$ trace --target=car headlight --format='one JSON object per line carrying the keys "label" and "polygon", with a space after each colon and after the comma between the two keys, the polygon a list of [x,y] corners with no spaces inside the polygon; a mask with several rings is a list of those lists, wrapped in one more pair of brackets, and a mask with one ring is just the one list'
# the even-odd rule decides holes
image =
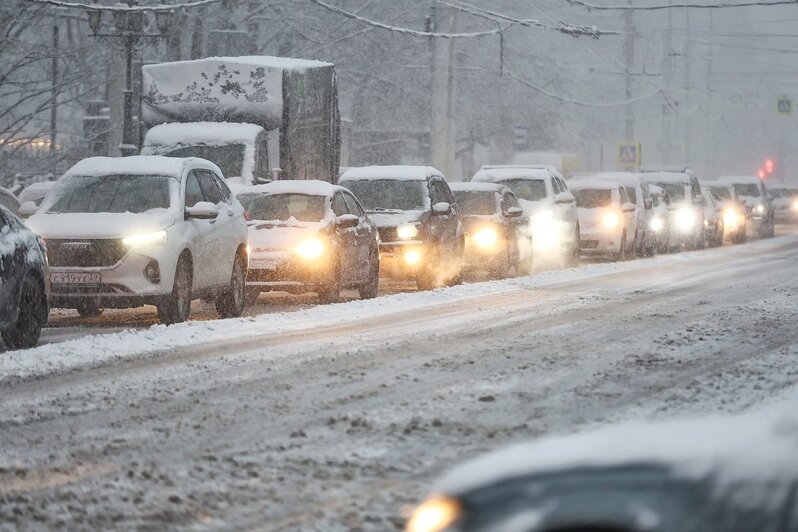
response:
{"label": "car headlight", "polygon": [[762,204],[758,204],[754,209],[757,214],[764,214],[765,210],[765,206]]}
{"label": "car headlight", "polygon": [[736,229],[738,221],[740,215],[734,208],[729,208],[724,211],[723,218],[724,229],[727,229],[732,231]]}
{"label": "car headlight", "polygon": [[310,238],[301,242],[295,249],[297,254],[304,259],[311,260],[319,258],[324,254],[326,247],[324,243],[319,238]]}
{"label": "car headlight", "polygon": [[614,229],[619,225],[620,221],[620,217],[617,212],[612,211],[605,214],[602,220],[603,226],[608,229]]}
{"label": "car headlight", "polygon": [[554,212],[551,210],[544,210],[532,215],[531,217],[531,221],[533,225],[540,225],[544,224],[549,223],[553,220],[554,216]]}
{"label": "car headlight", "polygon": [[498,235],[496,230],[492,227],[483,227],[473,234],[473,240],[476,245],[481,248],[493,248],[498,243]]}
{"label": "car headlight", "polygon": [[687,231],[693,228],[696,222],[696,216],[692,209],[684,207],[677,210],[674,217],[675,223],[677,228],[683,231]]}
{"label": "car headlight", "polygon": [[417,249],[410,249],[405,252],[404,257],[406,264],[413,266],[417,265],[422,262],[423,257],[422,252]]}
{"label": "car headlight", "polygon": [[440,532],[455,523],[462,513],[461,505],[455,500],[447,497],[434,497],[420,505],[413,513],[406,526],[406,532]]}
{"label": "car headlight", "polygon": [[419,232],[418,228],[416,224],[404,224],[397,227],[397,237],[402,240],[409,240],[417,237]]}
{"label": "car headlight", "polygon": [[792,210],[797,211],[798,211],[798,201],[796,201],[792,203]]}
{"label": "car headlight", "polygon": [[663,230],[664,226],[664,222],[662,218],[658,216],[651,218],[649,225],[650,229],[655,232],[659,232]]}
{"label": "car headlight", "polygon": [[168,238],[167,233],[164,229],[159,231],[146,233],[142,233],[131,235],[122,239],[122,243],[126,246],[132,248],[150,246],[162,246],[166,244]]}

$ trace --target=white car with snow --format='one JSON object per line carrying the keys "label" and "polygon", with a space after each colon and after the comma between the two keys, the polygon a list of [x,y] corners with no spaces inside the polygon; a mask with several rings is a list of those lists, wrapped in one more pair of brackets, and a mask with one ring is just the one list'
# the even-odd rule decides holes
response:
{"label": "white car with snow", "polygon": [[745,210],[751,231],[756,233],[761,238],[773,237],[775,232],[774,222],[775,214],[773,203],[773,199],[770,195],[763,181],[755,176],[727,176],[719,179],[720,182],[729,186],[733,199],[741,204]]}
{"label": "white car with snow", "polygon": [[242,313],[247,265],[247,231],[243,208],[226,185],[217,166],[203,159],[137,156],[121,158],[92,157],[79,162],[61,177],[37,210],[33,203],[23,204],[23,210],[35,210],[27,224],[45,240],[49,262],[53,307],[77,309],[82,316],[98,315],[103,308],[127,308],[149,304],[156,305],[160,322],[168,324],[186,321],[193,298],[214,299],[221,317],[235,317]]}
{"label": "white car with snow", "polygon": [[617,183],[594,178],[584,178],[569,181],[569,187],[576,200],[581,229],[581,251],[582,255],[608,256],[618,260],[623,260],[630,256],[634,256],[639,235],[636,206],[631,200],[625,187]]}
{"label": "white car with snow", "polygon": [[564,258],[567,263],[572,264],[578,263],[580,251],[580,226],[574,197],[559,172],[551,166],[483,166],[473,177],[473,182],[487,182],[501,184],[511,189],[517,197],[524,212],[530,219],[533,242],[534,261]]}
{"label": "white car with snow", "polygon": [[688,249],[702,249],[706,246],[704,200],[697,180],[689,171],[649,171],[641,173],[639,177],[642,182],[659,186],[668,194],[670,201],[669,209],[670,213],[670,236],[669,249],[674,250],[683,246]]}

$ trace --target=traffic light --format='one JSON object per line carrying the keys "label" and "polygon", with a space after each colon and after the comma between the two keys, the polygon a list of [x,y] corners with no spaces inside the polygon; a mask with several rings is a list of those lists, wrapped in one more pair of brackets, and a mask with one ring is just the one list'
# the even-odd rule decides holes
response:
{"label": "traffic light", "polygon": [[765,162],[765,166],[764,167],[766,174],[770,175],[773,174],[775,168],[775,164],[773,160],[768,158]]}

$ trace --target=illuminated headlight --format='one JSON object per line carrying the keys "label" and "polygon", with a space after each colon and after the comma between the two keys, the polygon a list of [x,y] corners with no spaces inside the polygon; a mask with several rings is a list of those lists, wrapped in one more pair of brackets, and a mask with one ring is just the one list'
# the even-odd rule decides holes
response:
{"label": "illuminated headlight", "polygon": [[655,232],[659,232],[663,230],[664,226],[664,222],[662,218],[658,216],[651,218],[649,225],[650,229]]}
{"label": "illuminated headlight", "polygon": [[550,210],[545,210],[532,215],[531,219],[532,225],[541,225],[549,223],[553,221],[554,216],[554,212]]}
{"label": "illuminated headlight", "polygon": [[455,523],[461,515],[462,511],[460,504],[456,500],[446,497],[435,497],[425,502],[416,509],[414,511],[406,527],[406,532],[441,532]]}
{"label": "illuminated headlight", "polygon": [[473,234],[473,241],[479,248],[492,248],[496,246],[498,239],[497,231],[491,227],[483,227]]}
{"label": "illuminated headlight", "polygon": [[754,209],[754,211],[758,214],[764,214],[765,210],[765,206],[761,204],[758,204]]}
{"label": "illuminated headlight", "polygon": [[616,228],[619,224],[620,220],[620,216],[615,212],[609,212],[604,215],[602,221],[602,225],[607,229],[612,229]]}
{"label": "illuminated headlight", "polygon": [[298,255],[304,259],[311,260],[321,257],[325,251],[325,246],[323,242],[316,238],[311,238],[303,241],[295,250]]}
{"label": "illuminated headlight", "polygon": [[739,217],[739,213],[733,208],[729,208],[724,211],[723,218],[724,229],[732,231],[736,229]]}
{"label": "illuminated headlight", "polygon": [[798,200],[794,202],[793,201],[791,208],[792,206],[792,210],[797,211],[798,211]]}
{"label": "illuminated headlight", "polygon": [[418,228],[416,224],[404,224],[397,227],[397,237],[402,240],[409,240],[417,237],[419,232]]}
{"label": "illuminated headlight", "polygon": [[677,228],[683,231],[687,231],[691,230],[694,226],[696,222],[696,216],[692,209],[686,208],[679,208],[675,213],[674,220]]}
{"label": "illuminated headlight", "polygon": [[415,249],[405,251],[404,258],[406,264],[412,266],[418,265],[422,260],[422,254],[420,250]]}
{"label": "illuminated headlight", "polygon": [[164,230],[148,233],[142,233],[129,236],[122,239],[122,243],[126,246],[132,248],[151,246],[162,246],[166,244],[168,239],[166,230]]}

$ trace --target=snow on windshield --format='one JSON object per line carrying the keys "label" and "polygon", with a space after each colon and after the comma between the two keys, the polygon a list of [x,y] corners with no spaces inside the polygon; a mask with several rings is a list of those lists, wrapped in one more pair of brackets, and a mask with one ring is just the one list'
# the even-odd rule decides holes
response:
{"label": "snow on windshield", "polygon": [[685,185],[681,183],[660,183],[659,185],[665,190],[670,198],[671,202],[677,202],[685,200]]}
{"label": "snow on windshield", "polygon": [[170,183],[173,178],[161,176],[106,175],[108,176],[70,176],[58,182],[53,192],[42,207],[42,211],[49,213],[130,213],[137,214],[156,209],[169,209],[171,204]]}
{"label": "snow on windshield", "polygon": [[756,197],[760,197],[760,192],[759,187],[755,184],[734,184],[733,186],[737,196]]}
{"label": "snow on windshield", "polygon": [[243,194],[238,197],[246,212],[249,220],[276,221],[288,221],[292,218],[301,222],[319,222],[325,218],[325,209],[326,197],[303,194]]}
{"label": "snow on windshield", "polygon": [[453,191],[458,206],[464,215],[490,215],[496,213],[496,201],[494,192],[474,191],[458,191]]}
{"label": "snow on windshield", "polygon": [[717,197],[721,199],[727,200],[731,199],[731,195],[730,191],[728,187],[718,187],[714,186],[710,187],[710,191]]}
{"label": "snow on windshield", "polygon": [[372,179],[374,180],[353,180],[340,183],[350,190],[360,201],[366,210],[373,211],[395,210],[404,211],[414,211],[425,210],[428,196],[426,182],[415,180]]}
{"label": "snow on windshield", "polygon": [[502,180],[501,183],[511,189],[518,198],[528,201],[539,201],[545,199],[547,195],[545,180],[517,179],[510,179],[506,180]]}
{"label": "snow on windshield", "polygon": [[577,207],[582,208],[597,208],[608,207],[612,205],[612,190],[608,189],[572,189],[571,191],[575,198]]}

